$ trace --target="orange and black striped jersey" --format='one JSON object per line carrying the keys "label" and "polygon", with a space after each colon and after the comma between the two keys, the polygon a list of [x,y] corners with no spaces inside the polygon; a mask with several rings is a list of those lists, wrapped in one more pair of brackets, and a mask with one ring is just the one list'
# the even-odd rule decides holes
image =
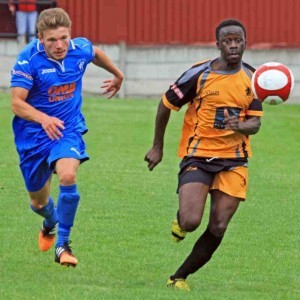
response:
{"label": "orange and black striped jersey", "polygon": [[247,117],[257,116],[260,117],[263,115],[261,102],[255,99],[251,87],[251,79],[254,69],[242,61],[240,70],[230,71],[213,71],[211,68],[211,59],[197,64],[185,72],[169,89],[163,96],[162,100],[165,106],[173,110],[178,110],[185,104],[189,104],[185,114],[181,140],[177,154],[181,157],[189,156],[229,158],[246,158],[252,156],[249,137],[243,134],[230,130],[224,129],[224,109],[228,109],[229,115],[237,115],[242,122]]}

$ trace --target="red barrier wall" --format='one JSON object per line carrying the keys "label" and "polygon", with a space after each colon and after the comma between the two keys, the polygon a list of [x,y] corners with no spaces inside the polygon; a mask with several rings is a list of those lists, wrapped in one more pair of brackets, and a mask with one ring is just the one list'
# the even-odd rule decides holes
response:
{"label": "red barrier wall", "polygon": [[[95,43],[114,44],[124,40],[129,45],[178,44],[209,44],[215,41],[214,33],[216,25],[223,19],[236,18],[244,23],[248,32],[248,46],[257,47],[300,47],[300,35],[296,31],[300,26],[300,0],[294,0],[191,0],[58,0],[57,5],[67,10],[73,21],[73,36],[85,36]],[[0,18],[0,31],[5,27],[1,22],[6,18]]]}

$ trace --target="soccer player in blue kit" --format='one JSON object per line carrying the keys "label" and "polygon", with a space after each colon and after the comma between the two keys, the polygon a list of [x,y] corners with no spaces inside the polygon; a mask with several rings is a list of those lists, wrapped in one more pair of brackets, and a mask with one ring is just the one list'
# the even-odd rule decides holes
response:
{"label": "soccer player in blue kit", "polygon": [[[42,228],[39,234],[38,241],[40,250],[47,251],[54,245],[56,232],[57,236],[55,248],[55,261],[62,265],[75,267],[78,261],[71,251],[69,238],[71,229],[73,225],[80,197],[76,184],[76,175],[80,164],[89,159],[85,149],[85,144],[82,137],[87,131],[84,117],[81,112],[82,100],[82,78],[85,72],[87,65],[91,62],[112,74],[114,78],[103,81],[103,93],[110,98],[114,96],[120,88],[123,80],[123,74],[111,61],[107,55],[85,38],[79,38],[71,39],[71,21],[67,13],[62,8],[51,8],[41,12],[37,22],[38,38],[29,44],[22,50],[12,71],[11,86],[11,100],[12,110],[15,115],[13,121],[13,128],[16,146],[20,159],[20,167],[30,199],[31,210],[44,218]],[[51,176],[54,172],[58,174],[59,186],[59,194],[56,208],[50,193]]]}

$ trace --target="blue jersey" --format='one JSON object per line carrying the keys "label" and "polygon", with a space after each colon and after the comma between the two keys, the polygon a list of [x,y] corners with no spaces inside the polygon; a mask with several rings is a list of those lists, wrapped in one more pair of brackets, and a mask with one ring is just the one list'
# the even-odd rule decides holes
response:
{"label": "blue jersey", "polygon": [[[38,110],[52,117],[56,117],[64,122],[65,129],[63,131],[64,135],[70,132],[76,132],[84,134],[87,130],[84,118],[81,112],[82,100],[82,79],[88,63],[93,60],[95,55],[91,41],[84,38],[74,38],[70,43],[67,55],[63,60],[59,61],[52,59],[47,56],[43,46],[37,39],[32,42],[21,52],[15,65],[12,70],[11,87],[21,87],[27,89],[29,92],[26,102]],[[50,146],[52,142],[40,124],[25,120],[15,115],[13,122],[13,128],[15,136],[15,142],[19,153],[37,147],[41,150]]]}

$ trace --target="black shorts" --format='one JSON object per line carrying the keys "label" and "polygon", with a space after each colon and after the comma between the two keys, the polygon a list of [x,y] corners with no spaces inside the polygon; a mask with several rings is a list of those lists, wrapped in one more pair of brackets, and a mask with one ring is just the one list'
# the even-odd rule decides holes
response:
{"label": "black shorts", "polygon": [[226,159],[213,158],[193,157],[184,157],[179,166],[181,171],[178,174],[178,184],[177,193],[182,185],[192,182],[199,182],[209,186],[211,185],[214,179],[215,174],[219,172],[229,170],[238,166],[247,166],[248,162],[246,158]]}

